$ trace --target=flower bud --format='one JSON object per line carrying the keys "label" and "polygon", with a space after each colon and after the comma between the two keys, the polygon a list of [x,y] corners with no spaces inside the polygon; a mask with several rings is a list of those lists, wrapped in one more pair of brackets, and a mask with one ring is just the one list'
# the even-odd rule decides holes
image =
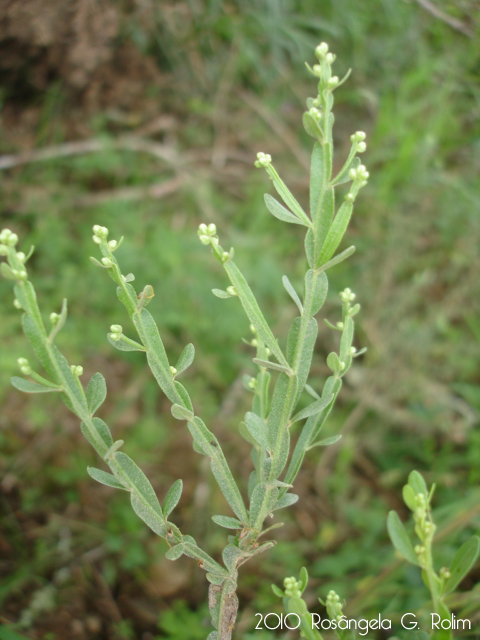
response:
{"label": "flower bud", "polygon": [[173,376],[175,376],[178,372],[176,368],[172,366],[169,367],[169,368],[172,375]]}
{"label": "flower bud", "polygon": [[339,80],[338,76],[333,76],[328,80],[327,84],[327,88],[329,89],[333,89],[336,88],[339,82]]}
{"label": "flower bud", "polygon": [[4,245],[5,244],[0,244],[0,256],[6,256],[9,254],[9,250],[8,246]]}
{"label": "flower bud", "polygon": [[212,223],[210,224],[209,224],[207,228],[208,234],[213,236],[214,235],[217,233],[216,226],[216,225]]}
{"label": "flower bud", "polygon": [[319,59],[320,59],[327,55],[327,54],[329,50],[328,44],[324,42],[322,42],[316,47],[315,52],[315,56]]}
{"label": "flower bud", "polygon": [[257,168],[264,168],[268,167],[271,163],[271,156],[262,152],[258,152],[257,155],[257,159],[253,165]]}
{"label": "flower bud", "polygon": [[49,319],[52,325],[56,325],[60,317],[58,313],[52,312],[49,317]]}
{"label": "flower bud", "polygon": [[101,262],[105,267],[109,268],[113,267],[113,263],[114,264],[111,259],[107,257],[103,257],[101,260]]}
{"label": "flower bud", "polygon": [[252,339],[251,344],[252,347],[257,347],[258,345],[258,341],[256,339]]}
{"label": "flower bud", "polygon": [[207,225],[203,223],[201,224],[200,224],[198,229],[198,233],[200,233],[204,235],[207,233]]}
{"label": "flower bud", "polygon": [[112,240],[108,242],[108,246],[112,251],[116,249],[118,246],[118,242],[116,240]]}
{"label": "flower bud", "polygon": [[78,377],[82,375],[83,375],[83,367],[79,365],[71,365],[71,367],[70,367],[73,374]]}
{"label": "flower bud", "polygon": [[123,328],[121,325],[117,324],[112,324],[110,327],[110,331],[113,333],[117,333],[122,334],[123,330]]}
{"label": "flower bud", "polygon": [[228,286],[226,290],[229,295],[232,296],[236,296],[238,295],[236,290],[234,286]]}
{"label": "flower bud", "polygon": [[357,145],[357,151],[358,153],[362,153],[366,151],[367,146],[365,142],[359,142]]}
{"label": "flower bud", "polygon": [[353,203],[355,199],[354,195],[351,193],[347,193],[344,198],[347,203],[352,204],[354,204]]}
{"label": "flower bud", "polygon": [[325,58],[326,62],[331,65],[334,61],[336,57],[333,53],[328,53]]}
{"label": "flower bud", "polygon": [[21,252],[17,252],[16,254],[16,258],[22,263],[25,261],[25,257],[26,259],[25,253]]}
{"label": "flower bud", "polygon": [[22,306],[20,302],[16,297],[13,302],[14,307],[17,309],[21,310],[22,308]]}
{"label": "flower bud", "polygon": [[205,235],[199,235],[199,239],[202,244],[205,245],[209,245],[211,241],[211,239],[209,236]]}

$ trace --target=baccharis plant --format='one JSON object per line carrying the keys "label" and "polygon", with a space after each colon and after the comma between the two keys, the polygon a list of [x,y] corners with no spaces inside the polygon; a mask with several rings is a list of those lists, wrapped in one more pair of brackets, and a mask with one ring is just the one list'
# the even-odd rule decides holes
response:
{"label": "baccharis plant", "polygon": [[[166,539],[170,547],[167,557],[173,561],[183,555],[193,558],[204,571],[210,584],[209,599],[213,628],[208,640],[228,640],[232,634],[238,610],[237,587],[238,569],[252,557],[273,547],[274,541],[263,538],[279,524],[270,525],[270,515],[299,499],[291,490],[304,458],[311,449],[332,444],[341,436],[322,438],[322,430],[354,358],[360,354],[353,345],[354,317],[361,308],[349,288],[341,293],[342,318],[329,326],[339,332],[339,350],[328,355],[327,362],[331,372],[320,391],[307,384],[318,330],[316,317],[325,302],[328,287],[327,270],[353,254],[354,246],[336,254],[349,223],[355,198],[370,176],[357,155],[366,150],[365,133],[358,131],[351,136],[351,150],[341,170],[333,176],[333,92],[345,81],[332,74],[333,55],[324,42],[315,49],[317,63],[309,70],[318,80],[318,95],[308,99],[303,121],[306,132],[315,140],[311,161],[309,214],[305,211],[277,173],[268,154],[259,152],[254,166],[265,169],[283,203],[266,194],[266,208],[281,221],[305,227],[306,266],[303,295],[299,294],[285,275],[282,284],[298,308],[298,316],[293,321],[284,346],[278,341],[264,316],[249,285],[234,261],[234,251],[222,249],[214,224],[201,224],[198,232],[201,243],[209,247],[224,268],[230,282],[226,290],[213,290],[220,298],[237,297],[249,321],[254,338],[256,374],[245,382],[253,394],[252,405],[240,427],[240,434],[251,444],[253,467],[247,489],[239,487],[222,450],[221,444],[197,413],[189,393],[176,378],[191,365],[194,358],[194,345],[188,344],[173,367],[167,355],[156,322],[146,307],[153,295],[153,287],[147,284],[139,294],[134,288],[132,274],[124,275],[114,254],[122,242],[109,239],[108,229],[96,224],[93,238],[102,255],[92,261],[108,273],[117,286],[117,297],[124,306],[138,336],[136,340],[126,336],[120,323],[111,326],[108,341],[123,351],[143,351],[153,375],[172,404],[172,416],[187,423],[195,450],[209,459],[211,470],[233,514],[212,516],[215,523],[232,531],[222,554],[223,565],[208,554],[193,537],[183,533],[170,518],[182,494],[182,480],[175,481],[161,503],[145,474],[122,449],[124,441],[114,440],[107,424],[95,414],[106,398],[106,381],[100,372],[93,375],[85,388],[81,381],[83,367],[70,364],[54,343],[67,318],[66,300],[59,314],[51,312],[47,329],[26,266],[30,255],[17,250],[18,236],[6,228],[0,233],[0,255],[7,257],[1,266],[2,275],[14,282],[15,307],[23,311],[22,328],[45,372],[41,376],[24,357],[18,360],[23,377],[12,377],[13,386],[24,392],[58,393],[69,409],[81,419],[81,431],[110,470],[87,469],[94,480],[129,493],[133,509],[155,533]],[[336,187],[350,183],[338,209],[335,203]],[[301,396],[303,409],[296,409]]]}

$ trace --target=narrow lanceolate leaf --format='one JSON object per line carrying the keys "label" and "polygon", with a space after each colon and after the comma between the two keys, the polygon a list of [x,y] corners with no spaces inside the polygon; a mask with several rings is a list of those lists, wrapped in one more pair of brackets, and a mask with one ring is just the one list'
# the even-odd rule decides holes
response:
{"label": "narrow lanceolate leaf", "polygon": [[281,365],[288,367],[288,363],[267,323],[247,282],[232,260],[230,260],[224,263],[224,267],[233,286],[234,286],[243,307],[247,316],[259,334],[261,338]]}
{"label": "narrow lanceolate leaf", "polygon": [[91,415],[93,415],[105,400],[107,392],[106,382],[104,377],[101,373],[97,372],[91,378],[88,384],[86,392],[88,407]]}
{"label": "narrow lanceolate leaf", "polygon": [[304,328],[306,320],[299,317],[294,319],[288,336],[287,345],[287,359],[297,375],[297,387],[296,400],[300,396],[309,375],[313,353],[318,333],[318,325],[316,319],[311,317],[306,324],[306,328]]}
{"label": "narrow lanceolate leaf", "polygon": [[272,166],[272,174],[270,174],[274,186],[284,203],[299,219],[303,220],[306,226],[311,226],[311,222],[303,209]]}
{"label": "narrow lanceolate leaf", "polygon": [[11,382],[14,387],[23,392],[30,393],[38,393],[59,392],[63,391],[63,387],[57,387],[47,386],[19,377],[15,376],[11,378]]}
{"label": "narrow lanceolate leaf", "polygon": [[195,353],[194,344],[190,343],[185,346],[179,358],[175,367],[177,371],[177,374],[179,374],[186,370],[192,363],[194,359]]}
{"label": "narrow lanceolate leaf", "polygon": [[469,540],[464,543],[457,552],[454,557],[450,569],[450,577],[446,584],[444,592],[447,594],[453,592],[473,566],[478,556],[480,547],[480,540],[478,536],[472,536]]}
{"label": "narrow lanceolate leaf", "polygon": [[324,174],[323,152],[320,144],[316,143],[314,146],[311,158],[310,181],[310,211],[312,220],[316,219],[319,213],[323,188],[326,181]]}
{"label": "narrow lanceolate leaf", "polygon": [[252,438],[264,449],[268,451],[270,450],[267,425],[259,416],[252,412],[247,412],[245,416],[245,425]]}
{"label": "narrow lanceolate leaf", "polygon": [[387,520],[387,529],[393,545],[398,552],[407,560],[412,564],[416,565],[420,564],[417,556],[414,551],[411,541],[396,511],[390,511]]}
{"label": "narrow lanceolate leaf", "polygon": [[333,399],[333,394],[329,394],[324,397],[317,400],[309,405],[305,408],[298,412],[291,420],[292,424],[296,422],[307,418],[318,413],[327,407]]}
{"label": "narrow lanceolate leaf", "polygon": [[80,426],[82,433],[87,440],[102,458],[113,444],[113,439],[109,429],[105,422],[99,418],[94,418],[90,420],[88,425],[82,421]]}
{"label": "narrow lanceolate leaf", "polygon": [[330,260],[323,264],[320,268],[323,272],[334,266],[342,262],[352,255],[355,251],[355,246],[352,245]]}
{"label": "narrow lanceolate leaf", "polygon": [[184,404],[175,388],[167,356],[156,324],[152,316],[146,309],[142,309],[139,313],[134,313],[132,318],[136,328],[147,351],[147,360],[151,370],[161,389],[172,403]]}
{"label": "narrow lanceolate leaf", "polygon": [[241,521],[246,523],[248,520],[247,512],[242,497],[225,458],[217,439],[200,418],[196,417],[188,423],[188,427],[196,445],[200,452],[209,457],[212,472],[225,498],[235,514]]}
{"label": "narrow lanceolate leaf", "polygon": [[260,530],[264,519],[273,509],[276,503],[278,494],[278,488],[271,489],[264,483],[262,483],[257,485],[253,491],[250,503],[250,524],[253,529]]}
{"label": "narrow lanceolate leaf", "polygon": [[288,375],[292,375],[292,369],[276,363],[258,358],[252,358],[253,362],[259,366],[268,369],[275,371],[286,373]]}
{"label": "narrow lanceolate leaf", "polygon": [[325,273],[317,273],[310,269],[305,275],[305,305],[308,299],[308,308],[306,311],[309,316],[315,316],[323,305],[326,299],[328,291],[328,279]]}
{"label": "narrow lanceolate leaf", "polygon": [[329,446],[334,444],[339,441],[342,437],[341,433],[336,435],[332,436],[331,436],[318,441],[310,445],[307,449],[308,450],[312,449],[316,447],[320,447]]}
{"label": "narrow lanceolate leaf", "polygon": [[347,358],[348,358],[350,349],[352,345],[354,330],[354,321],[349,315],[344,322],[344,327],[340,343],[339,355],[341,362],[346,362]]}
{"label": "narrow lanceolate leaf", "polygon": [[170,488],[165,497],[163,505],[163,512],[166,519],[177,505],[180,499],[182,492],[183,487],[183,483],[181,479],[177,479]]}
{"label": "narrow lanceolate leaf", "polygon": [[344,235],[351,217],[353,206],[351,203],[345,201],[340,207],[332,223],[317,259],[316,260],[316,266],[319,267],[331,259],[342,239]]}
{"label": "narrow lanceolate leaf", "polygon": [[167,530],[159,501],[151,484],[143,472],[129,456],[121,452],[115,454],[115,458],[126,477],[131,490],[131,500],[132,506],[135,512],[154,532],[163,537],[166,535]]}
{"label": "narrow lanceolate leaf", "polygon": [[299,297],[293,286],[290,281],[286,275],[282,276],[282,282],[284,287],[291,297],[297,306],[301,314],[303,311],[303,307]]}
{"label": "narrow lanceolate leaf", "polygon": [[223,561],[229,572],[233,573],[235,570],[240,559],[244,556],[244,552],[236,546],[232,544],[228,544],[223,551],[222,556]]}
{"label": "narrow lanceolate leaf", "polygon": [[298,495],[291,493],[287,493],[279,500],[274,508],[274,510],[278,510],[284,508],[285,508],[294,504],[298,501],[299,497]]}
{"label": "narrow lanceolate leaf", "polygon": [[77,380],[73,374],[69,364],[66,359],[61,353],[55,345],[48,345],[48,351],[49,355],[56,372],[56,376],[59,380],[67,397],[64,401],[68,400],[67,405],[81,418],[89,414],[86,399],[79,387]]}
{"label": "narrow lanceolate leaf", "polygon": [[226,516],[218,515],[213,515],[212,520],[218,525],[228,529],[242,529],[244,525],[240,521],[235,518]]}
{"label": "narrow lanceolate leaf", "polygon": [[282,205],[274,198],[268,194],[265,194],[264,197],[265,203],[268,209],[273,216],[282,221],[289,223],[301,225],[305,226],[309,226],[304,220],[300,219],[292,213]]}
{"label": "narrow lanceolate leaf", "polygon": [[128,490],[116,477],[109,473],[93,467],[87,467],[87,472],[92,478],[98,482],[110,487],[124,490]]}
{"label": "narrow lanceolate leaf", "polygon": [[320,213],[315,222],[315,265],[319,266],[319,256],[323,254],[323,248],[327,240],[334,223],[335,207],[335,198],[334,189],[331,187],[326,189],[322,200]]}

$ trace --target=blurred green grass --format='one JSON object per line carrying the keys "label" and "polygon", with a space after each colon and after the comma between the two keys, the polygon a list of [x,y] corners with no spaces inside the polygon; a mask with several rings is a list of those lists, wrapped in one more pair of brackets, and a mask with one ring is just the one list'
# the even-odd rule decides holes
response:
{"label": "blurred green grass", "polygon": [[[91,136],[104,140],[107,151],[25,165],[2,175],[2,224],[18,231],[24,243],[38,246],[30,268],[45,313],[58,309],[64,296],[69,298],[70,319],[59,341],[72,362],[82,362],[87,371],[102,370],[111,381],[107,416],[160,490],[185,471],[181,460],[190,460],[182,516],[186,525],[221,549],[223,536],[193,510],[205,504],[195,488],[198,482],[220,513],[224,505],[168,411],[137,354],[115,354],[104,338],[111,323],[125,324],[110,279],[90,263],[92,224],[101,224],[127,239],[118,254],[126,271],[132,271],[140,284],[152,283],[156,294],[151,307],[162,329],[168,351],[175,356],[188,341],[196,344],[197,358],[186,383],[234,457],[233,466],[245,480],[248,475],[235,429],[248,400],[238,389],[238,378],[250,368],[248,348],[240,342],[249,329],[234,300],[219,301],[209,289],[224,286],[224,275],[195,238],[199,222],[216,222],[223,244],[232,246],[268,317],[281,335],[294,315],[280,282],[283,272],[299,285],[301,236],[267,215],[262,198],[269,185],[252,164],[257,150],[268,151],[303,203],[307,198],[309,139],[299,130],[304,100],[314,89],[303,65],[319,40],[327,40],[338,58],[339,75],[352,66],[353,76],[336,94],[337,163],[354,129],[368,131],[366,162],[372,177],[362,194],[348,236],[358,253],[332,273],[325,315],[334,321],[339,313],[335,293],[350,285],[362,305],[356,343],[369,351],[353,370],[329,427],[332,433],[347,430],[342,443],[319,458],[312,455],[298,481],[302,497],[297,510],[287,513],[277,548],[257,566],[245,569],[242,597],[246,611],[239,623],[245,633],[252,630],[252,612],[276,608],[268,587],[307,564],[319,596],[334,588],[352,604],[352,614],[416,609],[424,597],[419,575],[404,567],[397,567],[383,526],[388,509],[398,506],[399,490],[412,467],[424,471],[429,482],[437,482],[437,505],[454,504],[444,519],[455,537],[441,540],[439,554],[447,559],[464,535],[459,525],[478,529],[477,492],[480,466],[479,411],[480,304],[478,292],[480,103],[478,17],[474,2],[442,2],[444,12],[469,24],[476,37],[470,38],[423,10],[418,3],[396,0],[283,2],[179,2],[144,12],[134,9],[124,22],[122,37],[153,58],[168,78],[158,109],[174,116],[174,126],[158,141],[175,151],[175,161],[167,164],[147,154],[109,149],[116,136],[133,133],[101,112],[84,123]],[[52,401],[20,398],[8,385],[18,357],[27,355],[8,284],[1,280],[2,320],[0,325],[1,469],[14,488],[4,496],[6,539],[19,553],[0,592],[7,614],[28,607],[30,596],[72,560],[53,550],[45,559],[45,546],[54,548],[62,523],[72,530],[72,557],[101,545],[100,571],[113,591],[133,581],[138,592],[149,579],[149,565],[160,552],[121,498],[102,491],[94,497],[109,504],[106,512],[86,498],[92,486],[83,469],[96,458],[77,434],[75,422]],[[49,91],[38,99],[41,116],[33,136],[37,147],[64,142],[70,97],[54,83]],[[168,197],[124,199],[121,188],[141,189],[177,177],[184,181]],[[318,385],[325,376],[324,357],[331,349],[335,337],[323,327],[312,378]],[[172,616],[160,616],[159,637],[177,638],[185,631],[172,629]],[[25,533],[37,523],[50,523],[46,534],[34,545]],[[185,581],[176,593],[196,609],[203,598],[191,595]],[[78,530],[72,523],[89,515],[93,529]],[[132,614],[132,629],[144,628],[141,616]],[[57,608],[64,607],[61,584],[57,590]],[[19,152],[8,137],[4,152]],[[120,637],[130,637],[127,624]]]}

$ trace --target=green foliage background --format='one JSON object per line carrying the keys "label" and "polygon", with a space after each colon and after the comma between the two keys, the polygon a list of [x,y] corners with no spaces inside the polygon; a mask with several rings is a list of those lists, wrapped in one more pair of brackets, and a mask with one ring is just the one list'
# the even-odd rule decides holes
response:
{"label": "green foliage background", "polygon": [[[108,226],[113,237],[127,237],[118,259],[143,283],[153,284],[156,295],[150,307],[163,331],[167,349],[177,355],[186,342],[194,342],[198,353],[187,382],[202,414],[225,444],[235,471],[247,481],[250,465],[235,429],[248,403],[239,380],[251,367],[249,350],[240,340],[249,337],[248,325],[235,300],[217,300],[209,290],[224,287],[224,275],[195,237],[199,222],[215,222],[224,246],[231,246],[279,336],[295,313],[281,284],[282,273],[298,284],[300,234],[268,215],[262,197],[271,187],[253,165],[257,151],[269,152],[301,203],[307,199],[310,141],[300,128],[304,101],[314,88],[302,61],[312,61],[314,45],[325,39],[337,56],[338,76],[352,66],[352,77],[336,94],[336,162],[339,167],[353,131],[366,130],[368,147],[364,159],[372,179],[360,194],[347,240],[358,248],[354,257],[331,272],[327,316],[334,321],[339,314],[336,292],[350,285],[362,305],[356,344],[369,350],[352,370],[328,428],[345,434],[341,442],[320,455],[315,449],[298,481],[301,502],[286,513],[276,549],[244,570],[238,638],[281,637],[253,631],[256,611],[278,610],[269,586],[308,565],[312,603],[333,588],[346,598],[348,616],[394,615],[428,606],[419,573],[397,561],[386,536],[385,519],[389,508],[401,509],[400,488],[413,467],[438,484],[439,562],[451,560],[452,549],[479,527],[480,432],[478,428],[480,332],[479,286],[480,196],[479,180],[480,50],[478,11],[473,0],[437,3],[449,18],[463,22],[469,34],[460,32],[416,3],[401,0],[207,1],[152,4],[151,8],[118,5],[122,27],[112,48],[128,43],[162,72],[162,86],[144,85],[145,100],[153,101],[171,124],[147,137],[168,152],[168,162],[146,153],[115,149],[115,139],[136,136],[148,119],[141,102],[118,113],[110,108],[83,112],[63,82],[53,80],[47,90],[18,97],[8,84],[2,89],[3,154],[25,150],[9,129],[8,109],[37,110],[35,126],[30,129],[30,144],[41,148],[68,141],[72,114],[83,119],[84,138],[103,141],[105,151],[24,164],[2,172],[1,227],[8,226],[37,248],[31,268],[44,311],[58,311],[63,296],[69,296],[69,321],[60,341],[71,361],[82,363],[87,374],[102,370],[110,386],[105,418],[127,442],[127,451],[144,468],[160,495],[179,476],[186,481],[181,510],[182,528],[220,550],[224,535],[208,520],[211,513],[225,508],[182,427],[172,419],[139,354],[115,354],[105,338],[109,325],[125,321],[109,279],[89,262],[92,224]],[[57,620],[75,630],[71,638],[202,638],[206,589],[198,572],[183,559],[174,564],[162,560],[164,549],[131,511],[125,496],[92,485],[85,468],[95,460],[74,419],[52,398],[24,398],[8,386],[19,356],[28,356],[8,283],[2,280],[0,338],[0,555],[0,622],[38,638],[63,638]],[[474,596],[458,595],[455,611],[479,624],[478,568],[462,587],[474,590]],[[313,374],[319,383],[328,374],[324,361],[336,337],[325,327],[321,332]],[[164,198],[139,196],[141,189],[178,179]]]}

